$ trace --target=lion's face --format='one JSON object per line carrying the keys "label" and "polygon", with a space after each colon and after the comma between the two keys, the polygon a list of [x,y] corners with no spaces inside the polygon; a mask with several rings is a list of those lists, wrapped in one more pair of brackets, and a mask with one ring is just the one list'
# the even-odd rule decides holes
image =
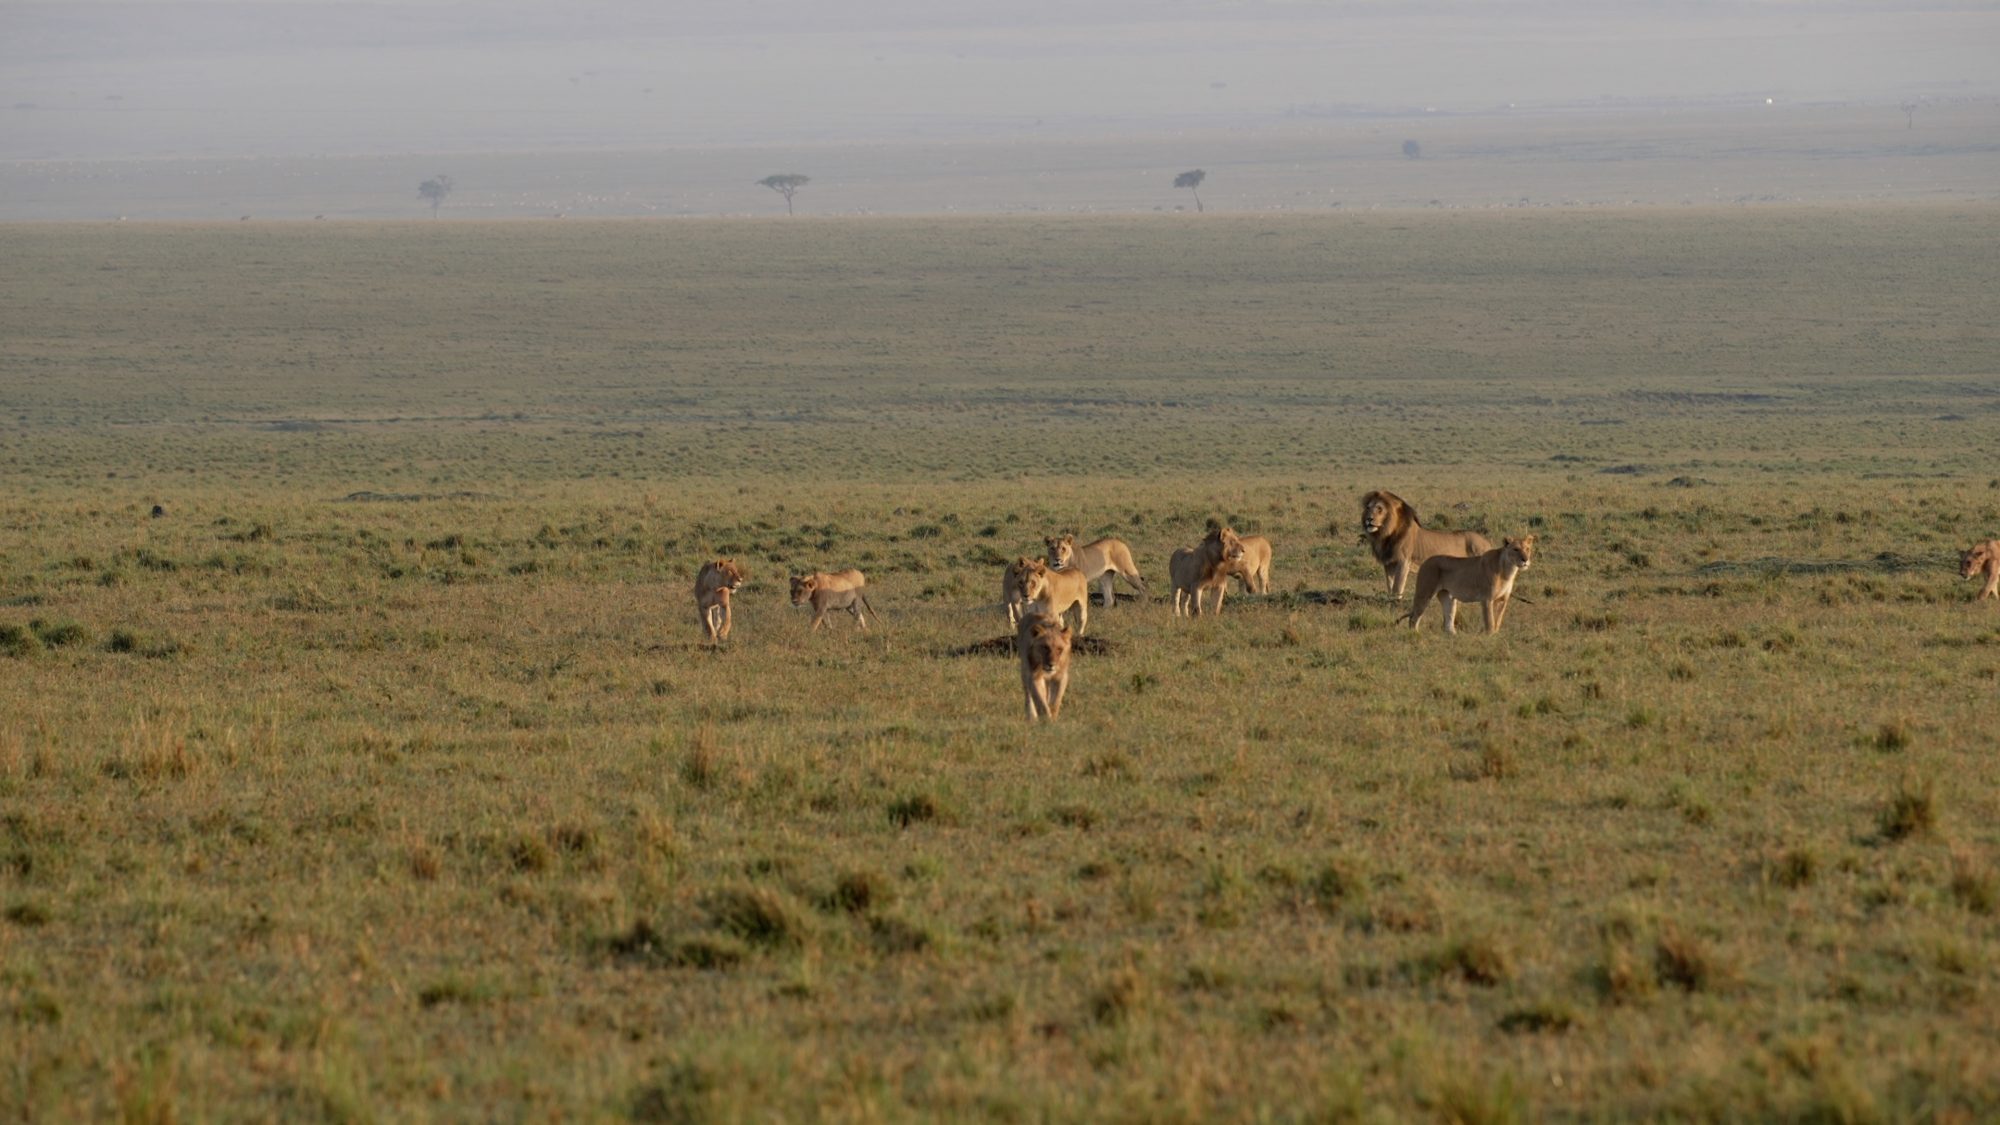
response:
{"label": "lion's face", "polygon": [[1024,559],[1025,566],[1021,575],[1023,597],[1029,601],[1046,601],[1050,590],[1049,568],[1042,561]]}
{"label": "lion's face", "polygon": [[722,579],[721,588],[732,590],[739,588],[745,582],[746,574],[742,567],[733,559],[723,559],[715,561],[715,569]]}
{"label": "lion's face", "polygon": [[1992,550],[1987,544],[1982,544],[1963,552],[1961,556],[1960,573],[1962,579],[1970,579],[1978,575],[1995,558]]}
{"label": "lion's face", "polygon": [[1533,546],[1536,536],[1531,535],[1521,538],[1508,538],[1503,541],[1502,552],[1502,563],[1524,570],[1530,567],[1533,561]]}
{"label": "lion's face", "polygon": [[1221,557],[1228,561],[1235,562],[1243,559],[1244,551],[1240,537],[1230,527],[1221,527],[1210,533],[1209,539],[1219,542]]}
{"label": "lion's face", "polygon": [[818,574],[803,576],[794,576],[790,578],[791,596],[792,605],[800,606],[808,603],[812,595],[819,587]]}
{"label": "lion's face", "polygon": [[1071,635],[1068,626],[1059,619],[1048,617],[1036,617],[1030,628],[1031,638],[1046,649],[1050,666],[1058,665],[1071,648]]}
{"label": "lion's face", "polygon": [[1388,528],[1392,514],[1396,508],[1389,492],[1368,492],[1362,499],[1362,534],[1379,534]]}
{"label": "lion's face", "polygon": [[1058,537],[1045,537],[1047,565],[1055,569],[1064,569],[1072,565],[1075,555],[1074,537],[1068,534]]}

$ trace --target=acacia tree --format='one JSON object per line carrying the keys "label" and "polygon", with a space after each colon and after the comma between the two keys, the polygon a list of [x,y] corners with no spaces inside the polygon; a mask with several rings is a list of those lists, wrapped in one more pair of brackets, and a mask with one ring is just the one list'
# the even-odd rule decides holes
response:
{"label": "acacia tree", "polygon": [[788,216],[793,214],[793,196],[798,189],[809,182],[810,176],[796,173],[781,173],[768,176],[757,183],[779,193],[786,199]]}
{"label": "acacia tree", "polygon": [[438,210],[446,198],[454,190],[455,182],[451,176],[441,174],[420,184],[418,191],[420,197],[429,202],[433,212],[433,218],[436,218]]}
{"label": "acacia tree", "polygon": [[1921,103],[1916,101],[1904,101],[1899,107],[1906,115],[1906,128],[1914,129],[1914,114],[1921,107]]}
{"label": "acacia tree", "polygon": [[1173,183],[1174,188],[1186,188],[1190,190],[1197,204],[1197,210],[1200,214],[1203,210],[1198,192],[1198,188],[1205,178],[1205,170],[1195,169],[1178,174]]}

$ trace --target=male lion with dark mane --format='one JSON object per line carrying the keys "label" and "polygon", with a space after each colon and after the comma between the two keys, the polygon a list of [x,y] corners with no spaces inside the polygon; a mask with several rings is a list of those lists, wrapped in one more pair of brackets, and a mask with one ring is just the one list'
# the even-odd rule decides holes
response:
{"label": "male lion with dark mane", "polygon": [[1437,531],[1422,527],[1415,509],[1396,494],[1378,490],[1366,494],[1361,501],[1361,529],[1367,537],[1376,560],[1384,566],[1388,592],[1392,598],[1401,599],[1409,574],[1430,558],[1439,555],[1460,558],[1476,556],[1492,549],[1490,542],[1476,531]]}
{"label": "male lion with dark mane", "polygon": [[1971,579],[1983,573],[1985,579],[1984,586],[1975,600],[1981,600],[1991,597],[2000,597],[2000,540],[1987,540],[1961,553],[1960,573],[1962,579]]}

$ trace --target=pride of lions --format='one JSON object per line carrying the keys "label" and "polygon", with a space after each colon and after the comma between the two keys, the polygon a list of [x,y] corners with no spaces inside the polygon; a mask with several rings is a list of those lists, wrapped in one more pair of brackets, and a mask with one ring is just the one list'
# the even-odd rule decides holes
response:
{"label": "pride of lions", "polygon": [[[1002,602],[1015,633],[1014,641],[1028,720],[1057,718],[1068,686],[1073,641],[1087,630],[1091,587],[1097,585],[1106,607],[1115,605],[1114,579],[1122,578],[1143,596],[1151,596],[1126,542],[1108,536],[1078,547],[1074,535],[1046,536],[1044,558],[1020,557],[1002,572]],[[1393,493],[1377,490],[1362,496],[1360,528],[1384,574],[1389,597],[1400,600],[1413,569],[1418,583],[1410,610],[1399,619],[1415,631],[1433,599],[1441,604],[1444,632],[1455,635],[1458,603],[1481,604],[1488,634],[1500,631],[1519,575],[1533,565],[1535,536],[1505,537],[1497,548],[1478,532],[1425,529],[1412,505]],[[1239,536],[1231,527],[1213,526],[1199,544],[1174,550],[1168,563],[1175,618],[1202,616],[1209,595],[1219,616],[1229,580],[1235,577],[1250,593],[1269,593],[1272,543],[1262,536]],[[875,611],[865,596],[866,579],[859,569],[790,576],[791,603],[814,609],[810,632],[823,627],[830,610],[846,610],[864,631]],[[717,644],[731,635],[731,595],[745,583],[747,573],[734,559],[705,562],[696,577],[695,598],[706,641]],[[2000,539],[1982,542],[1960,554],[1960,579],[1985,578],[1977,600],[2000,597]],[[1071,608],[1078,612],[1074,633],[1066,620]]]}

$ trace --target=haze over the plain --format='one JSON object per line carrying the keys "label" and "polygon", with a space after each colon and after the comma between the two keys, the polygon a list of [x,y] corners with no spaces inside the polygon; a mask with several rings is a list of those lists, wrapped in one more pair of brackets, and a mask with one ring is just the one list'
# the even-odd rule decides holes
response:
{"label": "haze over the plain", "polygon": [[[1212,201],[1230,209],[1332,205],[1483,205],[1539,198],[1600,202],[1829,197],[1977,192],[1995,167],[1990,124],[2000,103],[2000,7],[1991,4],[1728,2],[1707,3],[1061,2],[683,3],[330,3],[325,0],[67,0],[0,5],[0,218],[417,215],[416,180],[445,171],[459,184],[447,214],[705,213],[768,210],[775,200],[753,181],[775,170],[812,174],[802,211],[1140,209],[1191,202],[1155,183],[1162,170],[1207,167]],[[1791,137],[1817,169],[1773,168],[1685,183],[1689,162],[1758,150],[1783,160]],[[1613,177],[1554,165],[1648,159],[1672,163]],[[1860,169],[1854,159],[1919,161]]]}

